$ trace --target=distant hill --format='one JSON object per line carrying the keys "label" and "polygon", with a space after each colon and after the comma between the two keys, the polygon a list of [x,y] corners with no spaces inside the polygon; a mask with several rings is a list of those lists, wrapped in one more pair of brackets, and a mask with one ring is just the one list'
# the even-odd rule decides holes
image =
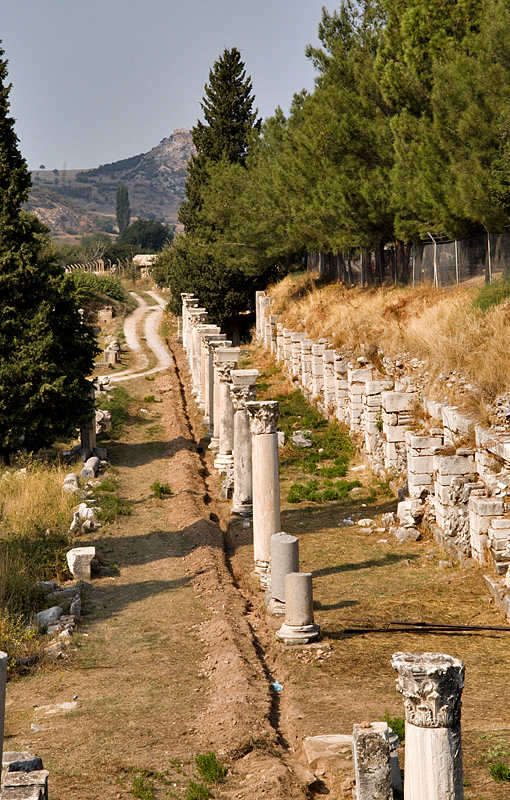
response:
{"label": "distant hill", "polygon": [[103,230],[112,234],[117,231],[115,217],[116,191],[119,184],[128,186],[132,221],[138,217],[149,219],[157,219],[164,223],[176,223],[178,209],[184,197],[184,188],[187,162],[193,152],[191,131],[184,129],[176,129],[171,136],[164,139],[149,152],[91,169],[79,171],[74,170],[32,171],[33,184],[27,208],[37,214],[43,222],[49,226],[54,237],[66,239],[79,236],[97,230]]}

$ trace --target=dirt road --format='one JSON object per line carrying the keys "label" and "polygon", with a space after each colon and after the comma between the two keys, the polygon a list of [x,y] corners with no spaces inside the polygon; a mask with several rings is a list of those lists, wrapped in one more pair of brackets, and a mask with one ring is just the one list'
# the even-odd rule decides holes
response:
{"label": "dirt road", "polygon": [[[107,444],[111,468],[105,473],[118,482],[122,498],[131,502],[132,516],[119,516],[114,523],[75,544],[94,544],[103,563],[111,565],[113,574],[91,580],[75,648],[66,659],[8,687],[5,750],[29,750],[40,755],[49,771],[51,800],[131,798],[135,778],[152,784],[154,798],[186,797],[191,780],[200,781],[194,770],[194,754],[211,750],[231,765],[229,776],[214,795],[236,798],[299,798],[305,796],[298,764],[293,770],[271,719],[274,708],[270,687],[271,676],[256,641],[244,598],[235,586],[225,558],[224,533],[214,501],[215,483],[197,446],[201,433],[188,413],[182,356],[161,352],[157,329],[160,307],[150,313],[142,303],[129,342],[138,337],[141,320],[145,317],[145,337],[160,359],[151,389],[160,401],[145,416],[139,411],[147,386],[145,377],[129,376],[128,390],[136,400],[123,441]],[[167,499],[155,499],[151,486],[156,480],[169,483],[174,495]]]}

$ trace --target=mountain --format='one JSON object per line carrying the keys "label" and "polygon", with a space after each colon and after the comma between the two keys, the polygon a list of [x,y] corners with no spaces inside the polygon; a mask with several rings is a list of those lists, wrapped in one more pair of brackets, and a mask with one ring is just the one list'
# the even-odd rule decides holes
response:
{"label": "mountain", "polygon": [[194,150],[190,131],[186,129],[178,129],[148,152],[92,169],[78,171],[74,170],[32,171],[33,186],[31,191],[27,209],[34,212],[49,227],[54,237],[63,239],[80,236],[98,229],[111,233],[116,232],[116,191],[120,184],[126,185],[129,192],[132,221],[138,217],[146,219],[157,219],[165,223],[176,224],[179,205],[183,201],[187,162]]}

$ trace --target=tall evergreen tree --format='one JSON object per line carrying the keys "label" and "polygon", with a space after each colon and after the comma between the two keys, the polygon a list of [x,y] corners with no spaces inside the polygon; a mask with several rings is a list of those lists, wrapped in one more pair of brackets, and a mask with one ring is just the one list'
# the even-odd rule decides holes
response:
{"label": "tall evergreen tree", "polygon": [[119,235],[122,235],[123,231],[129,226],[131,213],[130,210],[129,194],[126,186],[122,184],[118,186],[116,193],[116,218],[119,231]]}
{"label": "tall evergreen tree", "polygon": [[97,348],[91,330],[83,324],[47,234],[47,230],[36,218],[21,210],[30,190],[30,176],[25,162],[18,149],[18,140],[14,130],[14,121],[9,115],[7,68],[4,52],[0,47],[0,458],[7,464],[12,453],[23,448],[32,451],[51,444],[57,436],[70,434],[91,415],[90,383],[85,377],[91,372]]}
{"label": "tall evergreen tree", "polygon": [[253,109],[254,99],[251,80],[246,74],[239,50],[233,47],[224,51],[209,73],[209,83],[204,87],[205,93],[201,106],[204,114],[205,123],[199,120],[192,131],[192,139],[197,153],[188,162],[188,178],[186,184],[186,198],[179,210],[179,219],[184,225],[187,232],[192,232],[199,223],[198,215],[202,206],[202,188],[208,179],[208,165],[225,159],[227,162],[244,164],[246,159],[253,132],[260,128],[260,120],[257,120],[257,111]]}

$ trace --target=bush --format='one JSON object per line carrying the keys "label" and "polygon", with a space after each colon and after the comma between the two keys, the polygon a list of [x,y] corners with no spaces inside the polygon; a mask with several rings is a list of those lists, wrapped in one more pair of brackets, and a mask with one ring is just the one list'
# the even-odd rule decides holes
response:
{"label": "bush", "polygon": [[186,794],[186,800],[208,800],[211,796],[208,787],[203,784],[195,782],[191,780]]}
{"label": "bush", "polygon": [[490,774],[493,779],[498,782],[510,782],[510,770],[508,766],[500,761],[494,763],[489,765]]}
{"label": "bush", "polygon": [[401,744],[405,741],[405,719],[400,717],[390,717],[388,709],[385,710],[384,720],[398,737]]}
{"label": "bush", "polygon": [[173,493],[171,488],[168,483],[161,484],[159,481],[155,481],[151,486],[152,492],[153,490],[155,498],[161,499],[167,496],[171,496]]}
{"label": "bush", "polygon": [[473,302],[473,306],[478,309],[483,313],[502,302],[510,298],[510,278],[506,278],[495,281],[489,284],[485,284],[479,291],[477,296]]}
{"label": "bush", "polygon": [[195,759],[197,770],[202,778],[209,783],[218,783],[223,781],[227,773],[227,769],[221,763],[213,752],[209,752],[201,755],[197,755]]}
{"label": "bush", "polygon": [[146,774],[142,773],[141,775],[133,778],[131,789],[133,797],[139,800],[155,800],[154,789],[154,784],[148,780]]}

